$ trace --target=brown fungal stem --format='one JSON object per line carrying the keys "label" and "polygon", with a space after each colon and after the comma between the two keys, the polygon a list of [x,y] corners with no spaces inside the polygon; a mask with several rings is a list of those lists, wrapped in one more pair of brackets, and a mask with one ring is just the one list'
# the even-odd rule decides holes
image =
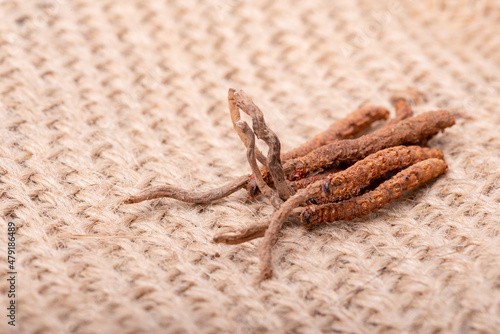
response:
{"label": "brown fungal stem", "polygon": [[272,273],[272,247],[277,241],[279,232],[282,227],[284,222],[289,216],[293,209],[302,204],[310,197],[310,187],[299,191],[285,202],[281,206],[273,215],[266,230],[265,231],[259,256],[261,264],[260,271],[260,279],[262,280],[271,277]]}
{"label": "brown fungal stem", "polygon": [[385,125],[386,127],[388,126],[392,126],[397,123],[405,119],[409,118],[413,116],[413,111],[410,105],[404,99],[400,99],[395,102],[395,112],[396,116],[395,118],[388,121]]}
{"label": "brown fungal stem", "polygon": [[129,196],[124,202],[126,204],[130,204],[163,197],[172,198],[180,201],[199,204],[208,203],[225,197],[246,186],[250,178],[250,175],[244,175],[218,188],[202,192],[194,192],[172,186],[166,185],[150,187],[143,190],[137,194]]}
{"label": "brown fungal stem", "polygon": [[[299,190],[296,194],[283,204],[279,210],[273,215],[272,222],[275,217],[282,220],[281,223],[288,218],[288,216],[296,207],[305,203],[308,199],[313,198],[318,202],[331,202],[343,200],[358,195],[362,189],[369,185],[371,181],[383,175],[389,171],[402,169],[424,160],[432,158],[442,159],[443,153],[438,149],[423,148],[418,146],[399,146],[388,148],[375,153],[356,163],[352,166],[343,171],[328,176],[303,189]],[[233,243],[238,233],[244,238],[247,238],[245,231],[232,231]],[[260,234],[255,233],[251,234],[257,238],[263,235],[266,228],[263,223],[259,223],[264,230]],[[224,237],[220,234],[218,238],[223,242]]]}
{"label": "brown fungal stem", "polygon": [[275,187],[281,199],[286,200],[295,193],[288,183],[285,176],[281,162],[280,152],[281,146],[280,142],[277,136],[266,124],[262,112],[244,92],[241,90],[233,95],[237,106],[251,117],[253,122],[253,128],[255,133],[258,138],[264,140],[269,147],[267,159],[267,169],[268,169]]}
{"label": "brown fungal stem", "polygon": [[[364,106],[350,113],[343,118],[334,122],[324,131],[315,136],[314,138],[300,146],[281,155],[282,162],[301,157],[307,154],[315,149],[339,140],[348,139],[352,138],[364,131],[375,122],[379,120],[386,120],[389,116],[389,112],[385,107],[371,106]],[[255,196],[259,190],[256,183],[253,179],[248,183],[247,190],[251,196]],[[267,175],[267,170],[262,170],[263,175]]]}
{"label": "brown fungal stem", "polygon": [[245,121],[240,120],[236,122],[236,127],[244,134],[246,138],[247,152],[247,159],[254,175],[258,186],[263,194],[269,199],[271,203],[276,209],[280,207],[281,203],[283,202],[280,198],[277,192],[268,186],[263,179],[256,161],[255,152],[255,137],[253,132]]}
{"label": "brown fungal stem", "polygon": [[393,146],[418,143],[433,136],[448,127],[452,126],[455,122],[453,115],[448,111],[442,110],[425,113],[403,120],[389,127],[384,127],[374,132],[358,138],[337,142],[323,146],[311,152],[304,157],[287,161],[284,166],[285,173],[293,178],[298,178],[320,169],[331,168],[337,166],[341,163],[346,163],[351,164],[373,153],[385,148]]}
{"label": "brown fungal stem", "polygon": [[414,188],[420,184],[424,183],[444,173],[447,169],[447,164],[443,160],[436,158],[432,158],[417,163],[405,169],[380,185],[374,190],[357,197],[341,202],[310,206],[303,210],[301,216],[303,223],[309,226],[314,224],[330,222],[341,220],[349,220],[367,215],[371,212],[379,210],[388,203],[392,202],[400,198],[403,192]]}
{"label": "brown fungal stem", "polygon": [[[401,197],[402,193],[444,173],[447,168],[441,150],[415,146],[403,146],[423,143],[439,132],[456,123],[451,112],[442,110],[429,112],[414,116],[408,99],[398,97],[393,99],[396,117],[378,130],[355,139],[350,139],[376,120],[387,119],[389,112],[383,107],[363,107],[337,122],[305,144],[285,154],[280,155],[281,145],[278,137],[266,124],[262,112],[244,92],[230,89],[228,93],[229,109],[233,126],[246,148],[247,159],[254,176],[245,175],[219,188],[203,192],[192,192],[172,186],[159,186],[148,188],[127,199],[125,203],[133,203],[160,197],[168,197],[191,203],[206,203],[226,196],[246,186],[256,189],[260,188],[276,210],[271,217],[246,227],[221,233],[213,237],[216,243],[237,244],[263,237],[260,255],[260,279],[266,279],[272,275],[272,248],[284,223],[291,218],[298,218],[307,226],[339,220],[348,220],[366,215]],[[267,158],[256,148],[255,137],[263,140],[269,148]],[[246,122],[240,119],[240,110],[251,116],[253,131]],[[418,100],[422,94],[403,91]],[[258,160],[264,166],[259,169]],[[401,171],[393,176],[388,174]]]}
{"label": "brown fungal stem", "polygon": [[386,108],[374,106],[365,106],[350,113],[344,118],[337,121],[331,124],[328,129],[318,134],[312,139],[300,146],[287,152],[282,155],[282,160],[285,161],[303,156],[317,148],[336,141],[338,140],[351,138],[367,129],[371,124],[378,120],[386,120],[389,116],[389,112]]}
{"label": "brown fungal stem", "polygon": [[[234,129],[237,133],[240,138],[248,149],[250,143],[246,140],[248,140],[247,136],[243,133],[241,131],[236,124],[241,119],[239,109],[235,100],[234,95],[236,91],[231,88],[228,91],[228,102],[230,114]],[[264,165],[266,165],[266,159],[264,154],[256,147],[254,149],[256,159]]]}

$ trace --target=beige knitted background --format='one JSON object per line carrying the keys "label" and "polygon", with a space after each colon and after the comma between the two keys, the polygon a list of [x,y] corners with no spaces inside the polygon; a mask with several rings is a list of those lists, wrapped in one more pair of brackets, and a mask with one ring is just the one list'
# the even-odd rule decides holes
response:
{"label": "beige knitted background", "polygon": [[[0,241],[0,332],[39,333],[308,333],[495,332],[500,326],[500,4],[497,0],[457,1],[434,0],[280,1],[213,0],[208,1],[142,0],[5,0],[0,3]],[[365,102],[390,107],[389,97],[398,89],[417,89],[427,95],[427,102],[415,106],[416,113],[445,107],[474,119],[460,118],[455,126],[432,140],[431,145],[444,150],[450,169],[446,175],[366,218],[305,230],[297,226],[286,227],[274,251],[275,276],[257,286],[259,240],[237,246],[212,244],[212,237],[223,229],[252,223],[271,213],[271,207],[263,198],[247,202],[244,190],[209,205],[191,205],[164,198],[125,206],[122,199],[146,186],[168,183],[194,190],[211,189],[249,171],[243,145],[232,128],[226,102],[227,88],[245,89],[264,110],[267,121],[280,137],[285,150],[299,144]],[[7,221],[17,222],[17,328],[7,326]]]}

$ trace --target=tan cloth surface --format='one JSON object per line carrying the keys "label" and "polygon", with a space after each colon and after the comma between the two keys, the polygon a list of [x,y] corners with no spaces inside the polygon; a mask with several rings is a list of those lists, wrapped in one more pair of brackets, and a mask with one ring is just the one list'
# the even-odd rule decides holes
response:
{"label": "tan cloth surface", "polygon": [[[7,221],[17,222],[17,331],[21,333],[248,333],[313,333],[326,332],[381,333],[494,332],[500,328],[500,3],[496,1],[413,1],[409,0],[365,1],[268,1],[52,0],[6,1],[0,3],[0,209],[1,223],[0,332],[12,329],[6,324],[7,284],[5,277]],[[444,150],[450,168],[446,175],[366,218],[317,227],[309,232],[297,226],[287,226],[274,250],[275,277],[257,287],[259,240],[237,246],[217,245],[210,240],[221,230],[250,224],[273,212],[265,198],[247,202],[243,190],[210,205],[191,205],[164,198],[131,205],[123,204],[123,198],[147,186],[167,183],[193,190],[211,189],[250,171],[241,142],[232,128],[226,102],[227,88],[244,89],[264,111],[268,123],[280,137],[285,151],[299,144],[365,102],[389,107],[394,90],[412,88],[425,93],[428,101],[415,106],[416,113],[445,107],[475,119],[458,119],[456,125],[431,141],[431,146]]]}

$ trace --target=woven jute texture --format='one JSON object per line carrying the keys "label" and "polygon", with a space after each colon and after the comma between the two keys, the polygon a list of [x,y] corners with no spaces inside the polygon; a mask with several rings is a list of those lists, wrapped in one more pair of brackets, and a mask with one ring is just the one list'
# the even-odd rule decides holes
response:
{"label": "woven jute texture", "polygon": [[[0,5],[0,268],[0,332],[31,333],[443,333],[494,333],[500,326],[500,1],[389,0],[299,1],[52,0],[4,1]],[[397,90],[414,89],[427,95],[415,108],[415,113],[446,108],[458,114],[457,124],[432,140],[429,145],[443,150],[450,169],[444,176],[404,195],[400,200],[364,218],[307,229],[287,224],[274,248],[274,277],[257,285],[259,240],[236,246],[213,244],[214,234],[263,219],[273,212],[265,198],[248,200],[244,190],[210,204],[192,205],[169,199],[158,199],[130,205],[122,203],[126,197],[150,185],[172,184],[191,190],[208,190],[249,172],[244,146],[233,129],[227,108],[227,89],[244,89],[264,111],[267,123],[280,137],[284,151],[300,144],[364,102],[391,108],[390,99]],[[16,327],[8,326],[7,225],[9,221],[16,223]]]}

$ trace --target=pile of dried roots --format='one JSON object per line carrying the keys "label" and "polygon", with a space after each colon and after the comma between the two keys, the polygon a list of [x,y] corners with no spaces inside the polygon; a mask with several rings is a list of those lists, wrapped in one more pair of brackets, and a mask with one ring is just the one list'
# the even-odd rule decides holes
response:
{"label": "pile of dried roots", "polygon": [[[447,110],[431,111],[415,116],[406,98],[393,98],[396,117],[386,122],[385,126],[375,131],[356,138],[362,132],[369,128],[372,123],[378,120],[387,120],[390,111],[382,107],[363,107],[349,114],[303,145],[283,154],[280,153],[280,142],[277,136],[266,124],[262,112],[244,92],[230,89],[228,98],[230,112],[234,128],[247,148],[247,158],[253,174],[243,176],[220,188],[200,193],[195,193],[167,185],[148,188],[127,199],[126,203],[134,203],[161,197],[168,197],[191,203],[206,203],[226,196],[246,186],[252,197],[260,191],[276,209],[270,218],[241,229],[219,234],[213,239],[216,243],[237,244],[264,236],[260,253],[261,267],[261,280],[272,276],[272,246],[276,243],[279,231],[286,220],[296,218],[307,226],[340,220],[348,220],[367,215],[398,199],[402,193],[444,173],[448,169],[441,150],[426,147],[428,140],[439,132],[455,123],[453,115]],[[255,137],[263,140],[269,148],[267,158],[255,145]],[[240,118],[240,109],[252,118],[252,128]],[[257,160],[263,165],[260,169]]]}

